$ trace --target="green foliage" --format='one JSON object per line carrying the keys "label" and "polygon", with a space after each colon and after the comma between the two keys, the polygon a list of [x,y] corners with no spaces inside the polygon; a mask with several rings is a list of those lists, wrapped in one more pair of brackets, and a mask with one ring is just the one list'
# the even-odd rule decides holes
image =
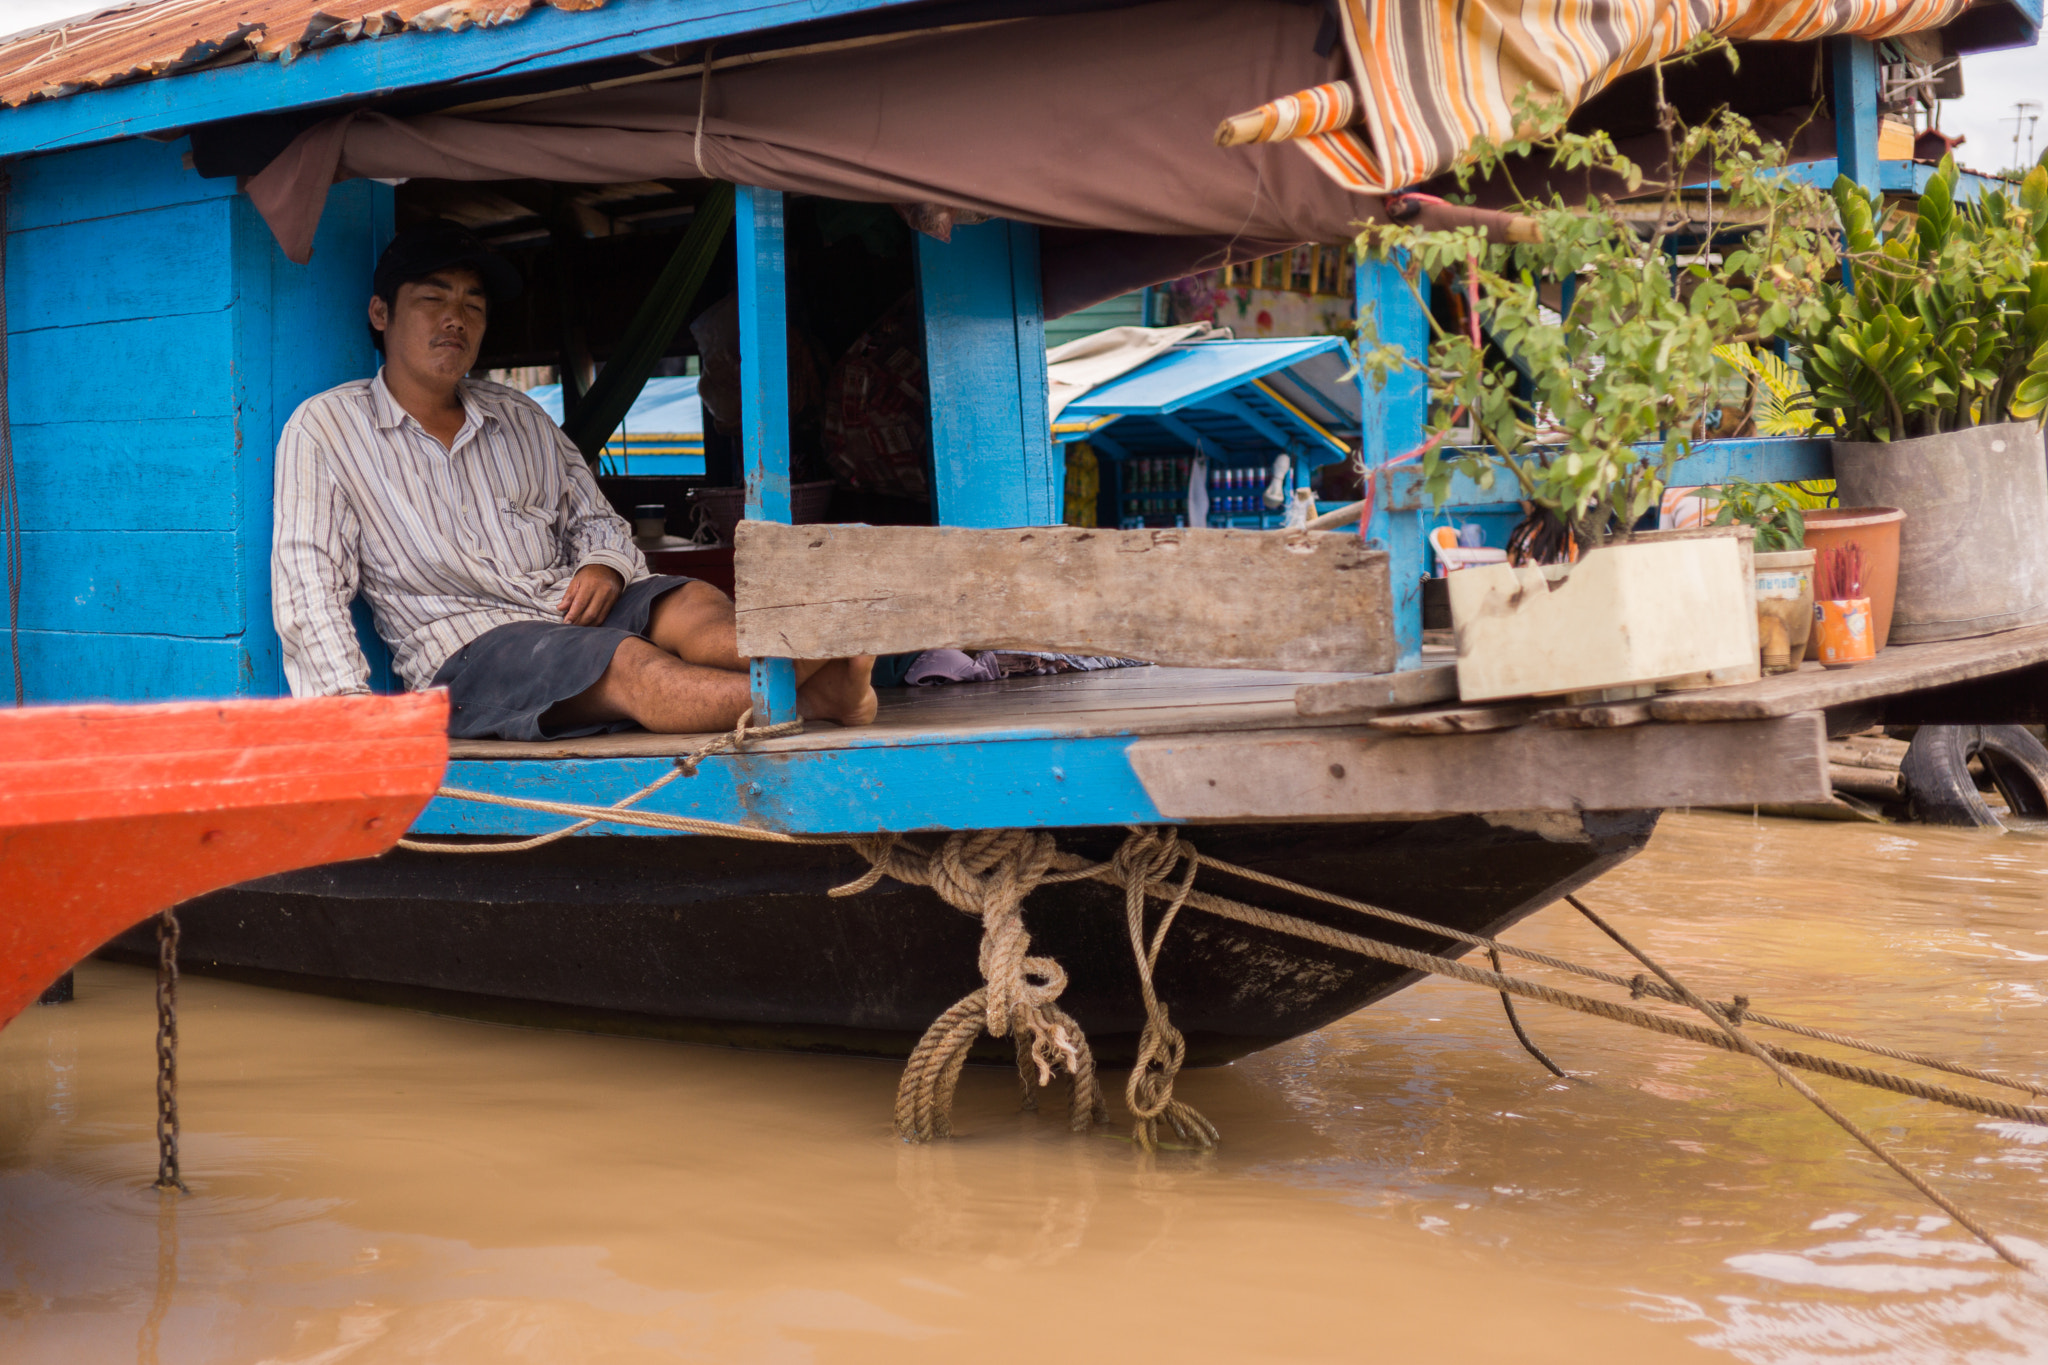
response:
{"label": "green foliage", "polygon": [[1794,337],[1817,406],[1845,440],[1896,441],[1985,424],[2036,418],[2048,407],[2048,154],[2011,193],[1999,188],[1968,204],[1958,200],[1959,173],[1952,158],[1944,158],[1913,210],[1885,209],[1882,198],[1841,177],[1832,189],[1851,283],[1829,285],[1820,317]]}
{"label": "green foliage", "polygon": [[[1424,457],[1425,485],[1441,505],[1457,472],[1489,488],[1503,471],[1516,480],[1523,498],[1565,519],[1582,543],[1601,544],[1655,507],[1674,463],[1688,454],[1702,414],[1718,401],[1715,348],[1813,328],[1822,316],[1821,289],[1836,260],[1824,192],[1785,173],[1784,150],[1726,111],[1695,128],[1661,105],[1668,165],[1688,168],[1663,186],[1657,221],[1646,223],[1609,197],[1519,199],[1514,212],[1534,220],[1540,241],[1490,245],[1481,229],[1374,228],[1360,244],[1401,264],[1411,282],[1438,281],[1472,301],[1482,335],[1438,327],[1425,360],[1389,346],[1361,347],[1361,367],[1378,382],[1404,368],[1421,368],[1441,406],[1431,439],[1440,443],[1453,427],[1474,426],[1480,445],[1454,451],[1431,445]],[[1647,176],[1602,133],[1565,132],[1562,107],[1536,108],[1518,100],[1518,137],[1502,144],[1479,143],[1459,174],[1505,172],[1508,157],[1544,156],[1561,171],[1588,171],[1640,191]],[[1702,214],[1711,217],[1717,255],[1676,256],[1668,238]],[[1542,305],[1541,289],[1567,281],[1576,289],[1567,317]],[[1718,186],[1707,205],[1680,203],[1679,179]]]}
{"label": "green foliage", "polygon": [[1756,529],[1754,549],[1761,554],[1804,548],[1804,520],[1799,499],[1785,486],[1741,480],[1731,480],[1715,488],[1701,490],[1701,496],[1714,498],[1720,504],[1714,526],[1745,525]]}

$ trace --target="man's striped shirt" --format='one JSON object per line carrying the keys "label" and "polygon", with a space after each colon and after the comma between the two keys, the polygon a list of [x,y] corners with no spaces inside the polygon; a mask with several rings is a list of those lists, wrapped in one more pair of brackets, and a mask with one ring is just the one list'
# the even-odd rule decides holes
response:
{"label": "man's striped shirt", "polygon": [[443,662],[465,644],[500,624],[563,620],[557,605],[573,573],[591,563],[613,568],[630,584],[649,575],[629,526],[605,501],[581,454],[539,406],[515,389],[466,379],[457,388],[467,416],[451,447],[445,448],[393,399],[380,372],[375,378],[339,386],[303,402],[283,431],[276,458],[273,608],[288,682],[295,697],[368,691],[368,666],[353,629],[349,605],[359,590],[371,605],[378,634],[392,647],[396,671],[414,689],[426,688]]}

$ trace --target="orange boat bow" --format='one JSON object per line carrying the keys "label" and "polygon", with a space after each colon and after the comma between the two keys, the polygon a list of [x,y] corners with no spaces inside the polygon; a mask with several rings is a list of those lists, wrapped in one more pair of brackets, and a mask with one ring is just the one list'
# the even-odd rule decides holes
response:
{"label": "orange boat bow", "polygon": [[81,959],[147,916],[207,891],[291,869],[373,856],[390,848],[434,795],[447,763],[446,694],[35,708],[0,713],[0,1027]]}

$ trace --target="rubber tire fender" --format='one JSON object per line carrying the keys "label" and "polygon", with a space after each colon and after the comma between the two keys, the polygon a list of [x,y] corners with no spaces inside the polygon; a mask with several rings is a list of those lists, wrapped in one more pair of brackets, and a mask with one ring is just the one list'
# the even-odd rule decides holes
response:
{"label": "rubber tire fender", "polygon": [[2015,725],[1923,725],[1918,729],[1900,766],[1915,818],[1927,823],[1980,828],[2004,828],[2004,823],[1988,805],[1968,769],[1969,759],[1980,756],[2014,815],[2039,818],[2048,817],[2048,749],[2025,728]]}

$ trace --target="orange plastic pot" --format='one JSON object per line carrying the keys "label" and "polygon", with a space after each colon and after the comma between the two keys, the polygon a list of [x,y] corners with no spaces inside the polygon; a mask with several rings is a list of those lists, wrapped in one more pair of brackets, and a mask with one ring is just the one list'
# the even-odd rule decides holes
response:
{"label": "orange plastic pot", "polygon": [[[1812,509],[1805,512],[1805,549],[1839,548],[1853,542],[1860,547],[1864,564],[1863,595],[1869,600],[1874,617],[1873,647],[1880,650],[1886,644],[1891,629],[1900,558],[1900,530],[1906,514],[1895,507]],[[1810,643],[1807,658],[1821,658],[1817,644]]]}
{"label": "orange plastic pot", "polygon": [[1816,601],[1813,639],[1818,660],[1827,668],[1841,668],[1868,661],[1874,657],[1876,650],[1872,604],[1868,598]]}

